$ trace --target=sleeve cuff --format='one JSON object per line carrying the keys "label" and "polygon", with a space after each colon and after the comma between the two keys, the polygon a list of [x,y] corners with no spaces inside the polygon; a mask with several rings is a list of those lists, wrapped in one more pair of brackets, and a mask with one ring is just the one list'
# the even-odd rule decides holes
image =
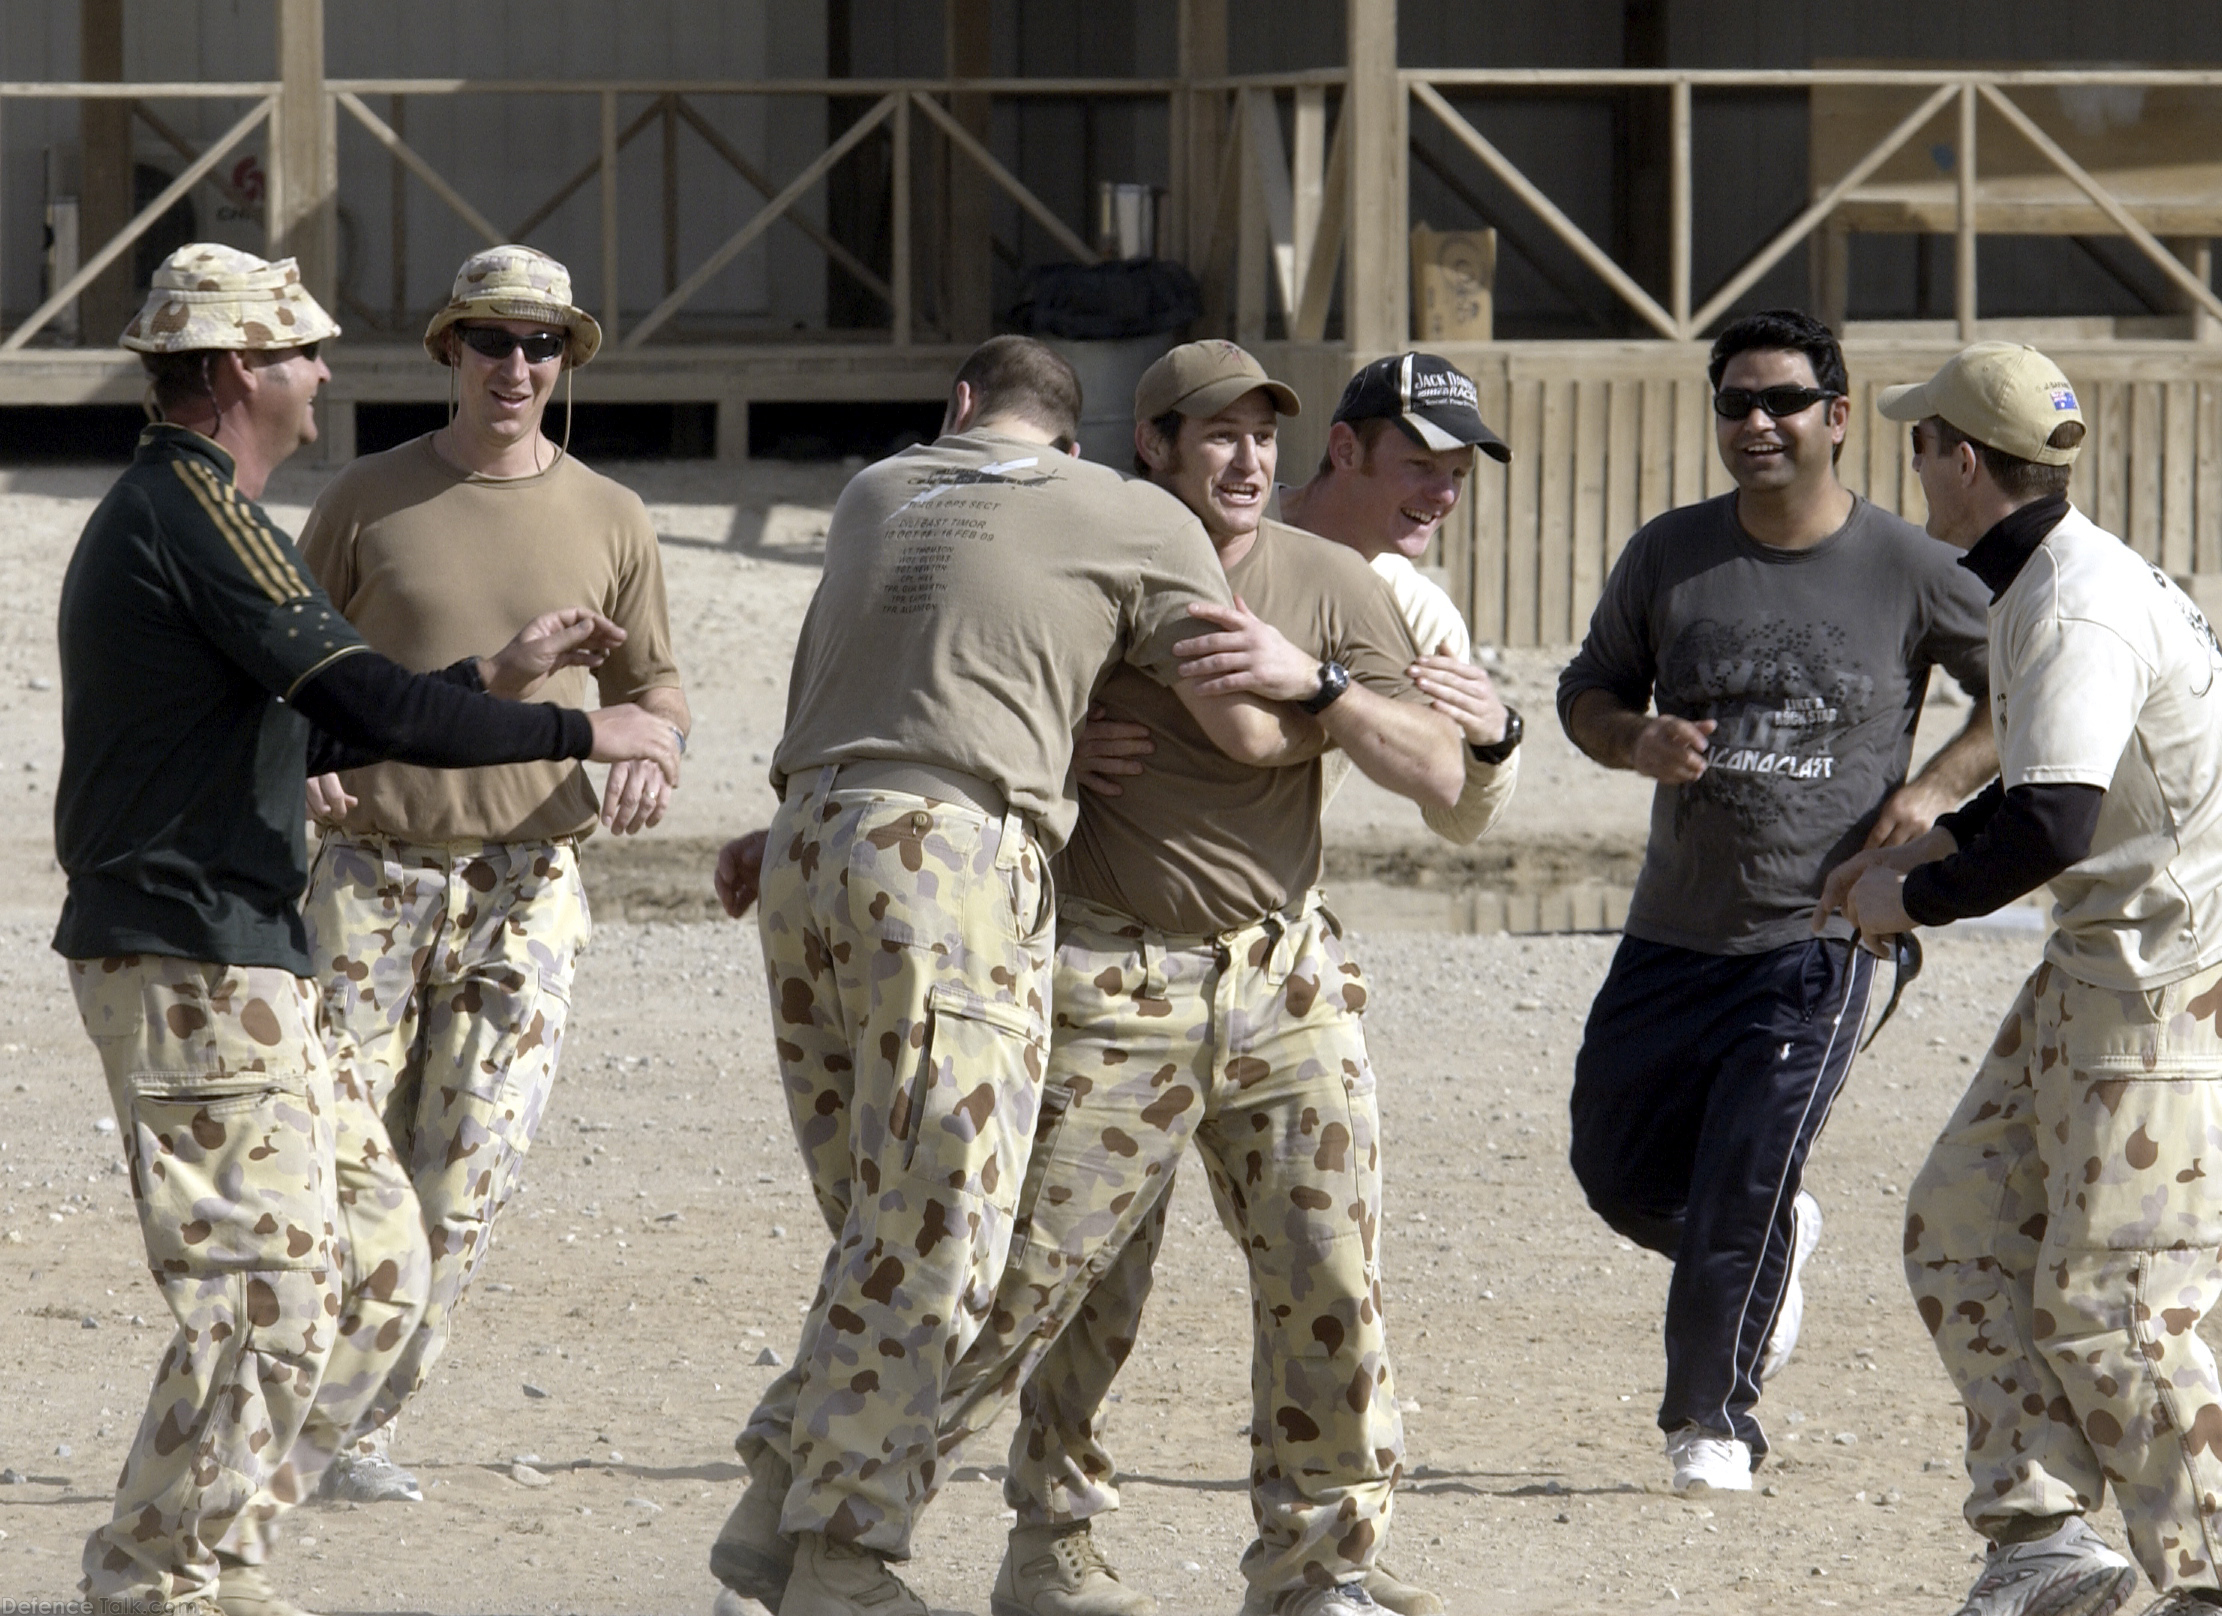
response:
{"label": "sleeve cuff", "polygon": [[588,713],[580,709],[567,707],[550,707],[557,716],[559,742],[561,749],[556,755],[561,758],[585,760],[589,758],[593,750],[593,730]]}
{"label": "sleeve cuff", "polygon": [[1909,873],[1901,889],[1901,902],[1909,917],[1921,926],[1938,927],[1962,918],[1935,889],[1935,881],[1929,866],[1923,865]]}

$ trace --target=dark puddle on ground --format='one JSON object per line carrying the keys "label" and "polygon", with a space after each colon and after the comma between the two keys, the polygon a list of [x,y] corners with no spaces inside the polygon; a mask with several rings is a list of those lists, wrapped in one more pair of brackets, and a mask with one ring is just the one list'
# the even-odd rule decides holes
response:
{"label": "dark puddle on ground", "polygon": [[[1527,936],[1618,933],[1640,863],[1640,847],[1598,839],[1560,843],[1486,842],[1474,848],[1406,844],[1382,849],[1330,848],[1324,884],[1332,910],[1355,932]],[[603,920],[728,923],[711,889],[717,839],[650,836],[634,842],[596,836],[587,843],[583,866],[594,915]],[[1945,928],[1948,936],[2040,945],[2049,929],[2049,899],[2040,895],[1992,915]]]}
{"label": "dark puddle on ground", "polygon": [[[1356,931],[1526,935],[1616,932],[1624,919],[1641,849],[1600,839],[1543,845],[1505,840],[1468,849],[1414,844],[1372,849],[1330,848],[1324,884],[1333,912]],[[594,915],[601,920],[724,921],[711,887],[717,840],[650,836],[634,842],[596,836],[587,843],[582,863]]]}
{"label": "dark puddle on ground", "polygon": [[1531,890],[1472,887],[1410,886],[1358,881],[1328,884],[1327,904],[1346,925],[1359,933],[1402,931],[1462,934],[1514,934],[1617,933],[1625,919],[1630,893],[1626,888],[1581,884]]}

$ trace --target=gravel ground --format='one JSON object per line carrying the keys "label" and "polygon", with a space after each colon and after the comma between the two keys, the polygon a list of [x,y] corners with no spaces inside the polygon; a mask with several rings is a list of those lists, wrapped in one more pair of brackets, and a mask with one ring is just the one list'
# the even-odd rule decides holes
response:
{"label": "gravel ground", "polygon": [[[1958,1407],[1906,1299],[1897,1259],[1903,1189],[2037,949],[2035,932],[1936,939],[1927,974],[1853,1079],[1809,1174],[1829,1225],[1809,1270],[1806,1340],[1762,1407],[1778,1445],[1758,1495],[1689,1503],[1665,1493],[1655,1416],[1666,1269],[1591,1217],[1564,1164],[1570,1063],[1611,937],[1463,935],[1456,893],[1479,870],[1529,886],[1623,881],[1643,833],[1644,787],[1579,760],[1548,718],[1556,654],[1522,651],[1502,663],[1532,738],[1512,816],[1473,861],[1430,848],[1407,807],[1355,786],[1331,813],[1332,854],[1370,973],[1388,1178],[1386,1285],[1410,1455],[1389,1560],[1465,1613],[1952,1609],[1973,1573],[1959,1501]],[[424,1505],[302,1509],[276,1572],[317,1610],[703,1612],[712,1602],[705,1549],[740,1485],[730,1438],[793,1341],[822,1240],[773,1079],[755,930],[703,917],[707,849],[765,817],[763,762],[781,722],[786,667],[837,470],[620,467],[655,510],[699,735],[671,822],[633,848],[594,850],[604,919],[579,977],[573,1049],[528,1174],[439,1376],[404,1425],[399,1450],[431,1487]],[[47,828],[58,743],[52,613],[67,549],[111,473],[69,470],[0,477],[0,784],[21,806],[0,828],[0,1366],[0,1600],[69,1595],[82,1536],[100,1519],[169,1326],[147,1278],[101,1083],[46,940],[61,895]],[[1104,1535],[1117,1560],[1175,1616],[1236,1609],[1246,1509],[1247,1317],[1240,1264],[1194,1171],[1182,1174],[1156,1298],[1110,1422],[1128,1480]],[[989,1434],[928,1516],[908,1575],[938,1611],[982,1613],[1000,1549],[1002,1434]],[[281,520],[298,521],[322,476],[288,471],[271,496]],[[521,1454],[546,1482],[513,1478]]]}

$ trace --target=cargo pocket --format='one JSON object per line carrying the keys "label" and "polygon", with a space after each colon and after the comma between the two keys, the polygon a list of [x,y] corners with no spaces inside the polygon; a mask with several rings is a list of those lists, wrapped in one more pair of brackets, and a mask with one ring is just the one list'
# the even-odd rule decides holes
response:
{"label": "cargo pocket", "polygon": [[1047,1054],[1041,1027],[1023,1006],[990,1001],[957,986],[939,985],[929,990],[927,1035],[920,1064],[906,1093],[902,1116],[891,1120],[891,1131],[905,1140],[904,1164],[911,1176],[1010,1210],[1020,1191]]}
{"label": "cargo pocket", "polygon": [[2222,1056],[2210,1029],[2184,1014],[2185,983],[2154,990],[2113,991],[2079,984],[2069,988],[2063,1006],[2060,1039],[2070,1068],[2057,1203],[2067,1214],[2068,1245],[2118,1251],[2210,1248],[2222,1244]]}
{"label": "cargo pocket", "polygon": [[150,1266],[159,1277],[264,1270],[310,1270],[328,1266],[331,1186],[315,1146],[320,1122],[311,1108],[304,1074],[248,1071],[217,1074],[154,1072],[131,1077],[128,1139],[134,1190]]}

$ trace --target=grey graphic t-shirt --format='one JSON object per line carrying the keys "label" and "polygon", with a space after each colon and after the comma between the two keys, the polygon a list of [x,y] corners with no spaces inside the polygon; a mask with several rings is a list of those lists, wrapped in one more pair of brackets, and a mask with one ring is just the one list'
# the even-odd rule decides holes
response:
{"label": "grey graphic t-shirt", "polygon": [[[1932,667],[1940,665],[1979,702],[1987,692],[1987,589],[1956,563],[1958,552],[1862,499],[1840,530],[1806,551],[1787,551],[1760,544],[1740,529],[1733,493],[1664,514],[1636,533],[1609,576],[1582,647],[1559,681],[1561,725],[1584,690],[1605,689],[1632,709],[1714,723],[1705,775],[1692,784],[1656,788],[1646,857],[1624,928],[1630,936],[1713,954],[1755,953],[1803,939],[1826,871],[1860,848],[1886,798],[1903,783]],[[1851,935],[1839,916],[1831,934]]]}

